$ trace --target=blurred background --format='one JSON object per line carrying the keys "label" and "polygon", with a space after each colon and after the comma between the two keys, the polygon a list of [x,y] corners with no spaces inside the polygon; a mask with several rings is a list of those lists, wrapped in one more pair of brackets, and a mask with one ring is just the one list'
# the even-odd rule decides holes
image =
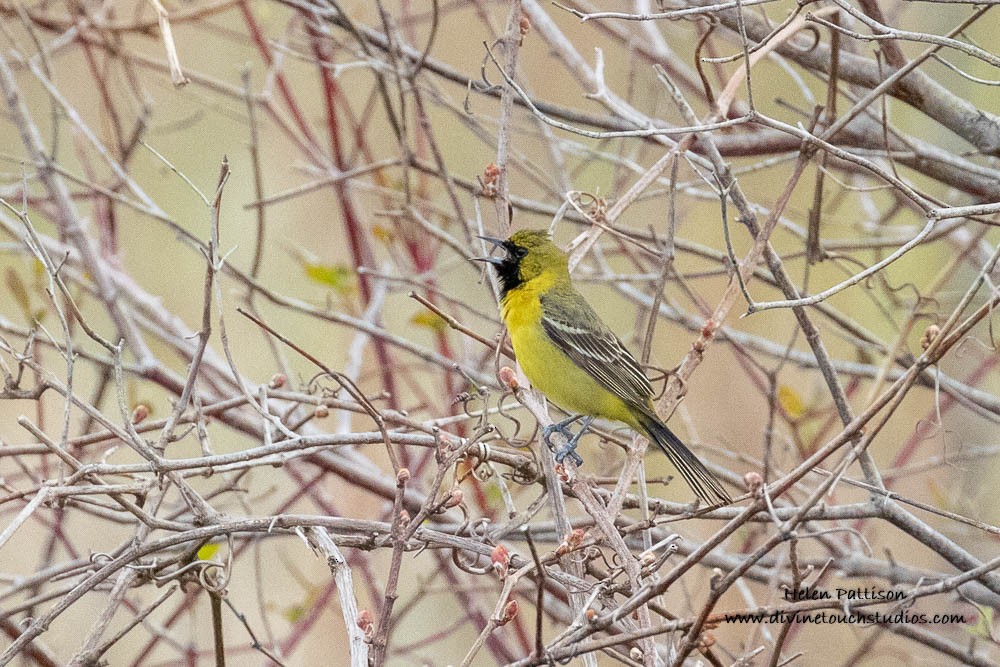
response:
{"label": "blurred background", "polygon": [[[0,230],[0,371],[0,620],[2,659],[17,664],[219,664],[349,664],[366,650],[374,664],[652,664],[682,662],[781,664],[996,664],[993,619],[1000,583],[989,571],[952,580],[996,555],[998,376],[993,314],[1000,172],[1000,56],[988,50],[1000,25],[996,8],[955,2],[548,3],[505,1],[336,2],[332,0],[24,3],[0,0]],[[559,481],[536,436],[536,418],[499,378],[501,329],[493,280],[471,259],[490,251],[475,235],[504,236],[525,227],[546,228],[580,260],[574,280],[617,334],[645,360],[672,426],[744,502],[692,518],[692,494],[658,451],[615,492],[633,434],[610,423],[582,439],[580,476],[612,507],[629,553],[645,568],[636,580],[569,480]],[[784,597],[797,587],[906,592],[940,581],[908,602],[907,612],[956,615],[943,623],[736,623],[714,618],[726,612],[844,610],[837,600],[809,607]],[[343,552],[359,611],[347,606],[311,527],[320,527]],[[579,619],[607,615],[658,582],[664,588],[638,613],[597,628]],[[786,300],[789,290],[825,296],[796,315],[789,306],[748,313],[749,303]],[[721,539],[710,553],[681,564],[713,535]],[[884,601],[863,610],[891,614],[904,608]]]}

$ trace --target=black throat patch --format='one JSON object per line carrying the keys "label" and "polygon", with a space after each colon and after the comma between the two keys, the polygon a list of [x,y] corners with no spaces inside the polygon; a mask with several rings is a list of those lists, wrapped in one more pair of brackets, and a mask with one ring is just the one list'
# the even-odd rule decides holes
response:
{"label": "black throat patch", "polygon": [[517,257],[516,247],[509,247],[506,242],[503,246],[507,253],[507,257],[503,259],[501,263],[494,265],[500,282],[501,292],[501,297],[505,297],[508,292],[516,288],[522,284],[520,272],[520,266],[521,258]]}

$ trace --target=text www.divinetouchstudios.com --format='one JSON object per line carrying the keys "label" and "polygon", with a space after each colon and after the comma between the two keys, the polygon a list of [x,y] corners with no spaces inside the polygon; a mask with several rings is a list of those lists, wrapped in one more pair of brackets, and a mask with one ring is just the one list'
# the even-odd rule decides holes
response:
{"label": "text www.divinetouchstudios.com", "polygon": [[907,595],[902,591],[866,588],[843,589],[839,588],[828,590],[806,587],[795,590],[786,590],[784,596],[787,601],[839,601],[846,605],[835,610],[823,609],[803,610],[775,610],[750,613],[728,613],[724,615],[724,622],[746,624],[751,623],[848,624],[962,624],[970,622],[962,613],[948,613],[934,614],[895,608],[890,611],[849,609],[851,603],[901,602]]}

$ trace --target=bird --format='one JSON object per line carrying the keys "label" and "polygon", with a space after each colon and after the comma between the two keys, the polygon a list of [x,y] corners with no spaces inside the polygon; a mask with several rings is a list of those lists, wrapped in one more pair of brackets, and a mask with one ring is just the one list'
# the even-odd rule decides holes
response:
{"label": "bird", "polygon": [[[652,385],[634,356],[573,285],[568,266],[568,257],[544,230],[524,229],[514,233],[506,240],[485,236],[478,237],[505,251],[505,255],[471,258],[492,265],[499,280],[501,317],[507,328],[517,360],[529,382],[549,399],[572,416],[543,430],[543,438],[551,447],[550,436],[556,431],[567,437],[567,444],[555,452],[559,463],[569,456],[579,465],[583,460],[575,451],[579,438],[596,417],[624,423],[658,445],[700,499],[713,506],[730,503],[731,498],[718,479],[657,415],[652,400],[654,393]],[[568,426],[581,419],[582,427],[574,437]]]}

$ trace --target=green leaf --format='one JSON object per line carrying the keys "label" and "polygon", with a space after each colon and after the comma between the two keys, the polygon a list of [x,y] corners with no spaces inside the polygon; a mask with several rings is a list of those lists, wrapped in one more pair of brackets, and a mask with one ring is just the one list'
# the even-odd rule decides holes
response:
{"label": "green leaf", "polygon": [[302,265],[306,275],[312,282],[328,287],[341,294],[349,293],[354,287],[354,274],[353,270],[343,265],[331,264],[322,264],[311,262],[303,262]]}
{"label": "green leaf", "polygon": [[799,419],[805,414],[806,410],[805,404],[799,394],[789,386],[783,384],[778,387],[777,399],[780,405],[790,419],[795,420]]}
{"label": "green leaf", "polygon": [[198,560],[211,560],[220,549],[220,543],[205,543],[198,551],[197,556]]}
{"label": "green leaf", "polygon": [[992,629],[994,612],[992,608],[980,605],[976,605],[979,612],[976,624],[965,628],[966,631],[974,636],[992,641]]}
{"label": "green leaf", "polygon": [[427,311],[423,311],[416,314],[410,318],[410,322],[415,325],[430,329],[436,332],[444,331],[447,327],[447,322],[435,313]]}
{"label": "green leaf", "polygon": [[305,615],[307,610],[305,606],[301,605],[294,605],[283,609],[282,616],[289,622],[293,623],[301,619]]}

